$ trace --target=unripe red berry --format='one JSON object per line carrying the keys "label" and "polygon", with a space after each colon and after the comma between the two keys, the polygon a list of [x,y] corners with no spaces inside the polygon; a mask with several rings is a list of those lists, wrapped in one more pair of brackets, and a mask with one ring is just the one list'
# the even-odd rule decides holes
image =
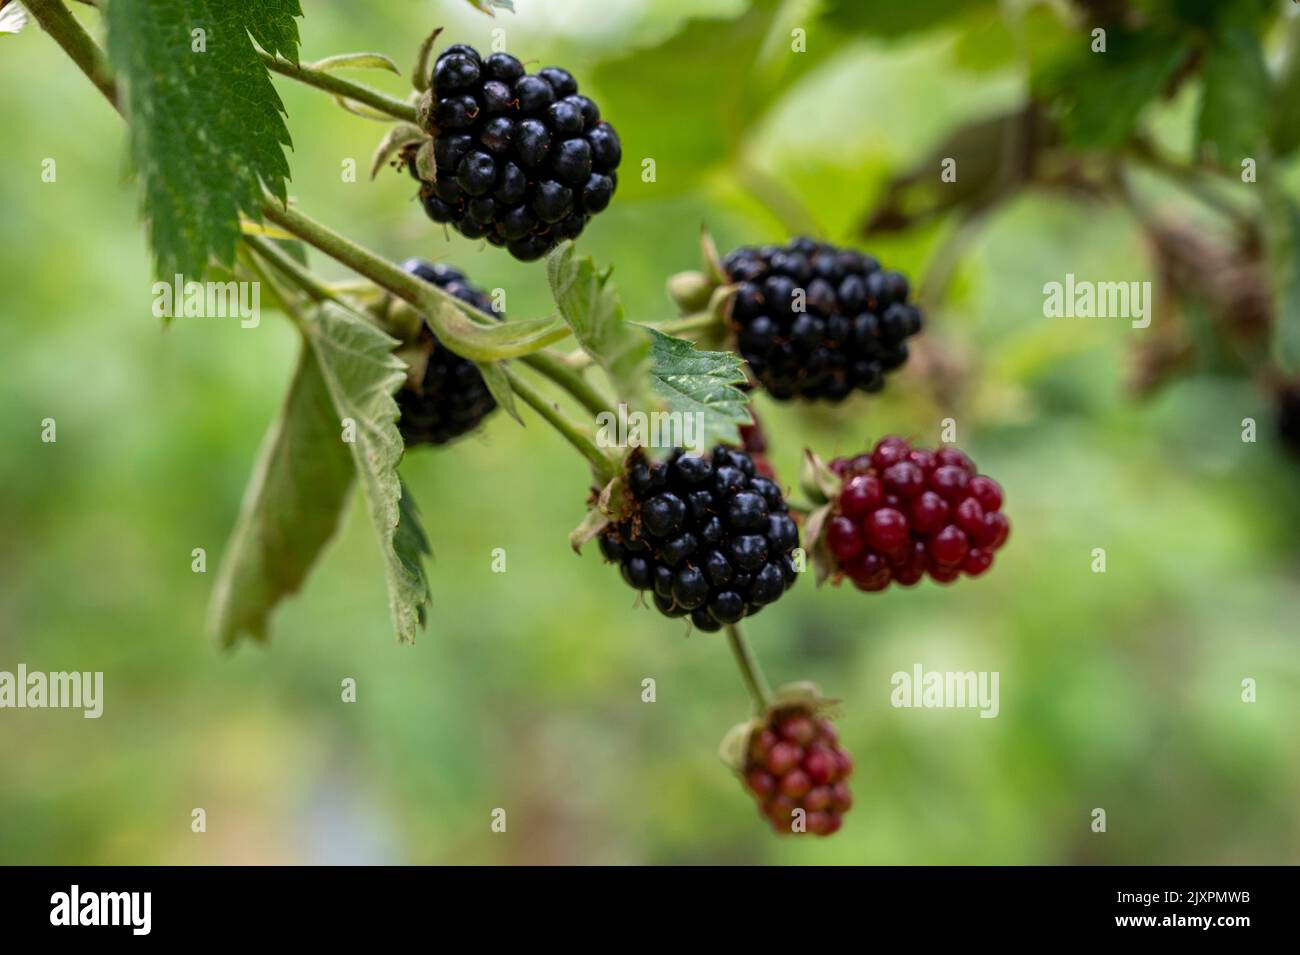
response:
{"label": "unripe red berry", "polygon": [[963,451],[951,446],[946,446],[935,452],[936,460],[940,466],[956,466],[970,474],[975,474],[975,468],[969,457]]}
{"label": "unripe red berry", "polygon": [[913,449],[908,456],[908,460],[915,464],[927,475],[937,467],[937,461],[933,452],[925,449]]}
{"label": "unripe red berry", "polygon": [[887,468],[883,473],[883,479],[886,490],[890,493],[895,494],[904,499],[911,499],[921,492],[925,485],[925,474],[920,467],[908,460],[903,460]]}
{"label": "unripe red berry", "polygon": [[870,592],[885,590],[892,581],[906,587],[914,585],[927,575],[939,583],[949,583],[961,575],[980,576],[992,565],[995,551],[1006,542],[1011,526],[1001,509],[1004,494],[997,482],[976,472],[974,464],[962,451],[949,446],[933,451],[912,448],[904,439],[894,436],[880,440],[870,454],[847,459],[846,479],[823,532],[828,540],[826,548],[839,571],[859,589]]}
{"label": "unripe red berry", "polygon": [[898,510],[891,508],[880,508],[872,513],[864,524],[867,540],[871,547],[878,551],[886,553],[894,551],[907,539],[909,527],[906,517]]}
{"label": "unripe red berry", "polygon": [[810,790],[804,798],[804,808],[811,812],[823,811],[831,808],[834,802],[833,789],[828,786],[820,786]]}
{"label": "unripe red berry", "polygon": [[980,542],[983,547],[993,550],[1000,548],[1006,541],[1010,531],[1010,522],[1002,512],[986,513],[985,522],[986,529],[984,538]]}
{"label": "unripe red berry", "polygon": [[985,527],[984,521],[985,515],[984,509],[976,498],[968,497],[960,502],[957,506],[954,514],[955,522],[970,538],[977,539],[984,533]]}
{"label": "unripe red berry", "polygon": [[911,449],[907,441],[899,436],[887,436],[879,441],[872,453],[871,458],[872,465],[877,471],[882,472],[892,465],[900,461],[905,460]]}
{"label": "unripe red berry", "polygon": [[777,778],[771,774],[760,768],[753,768],[746,775],[746,780],[749,787],[757,796],[768,796],[776,791]]}
{"label": "unripe red berry", "polygon": [[942,465],[931,474],[928,482],[931,489],[937,492],[948,501],[955,504],[966,496],[969,479],[969,474],[962,468],[951,465]]}
{"label": "unripe red berry", "polygon": [[962,564],[962,571],[972,577],[979,576],[986,572],[991,566],[993,562],[993,554],[988,550],[981,548],[975,548],[968,553]]}
{"label": "unripe red berry", "polygon": [[859,475],[850,479],[843,487],[839,501],[841,513],[854,520],[860,520],[879,507],[883,500],[884,492],[880,480],[873,475]]}
{"label": "unripe red berry", "polygon": [[866,546],[866,541],[858,526],[848,517],[840,515],[832,518],[827,525],[827,545],[836,560],[843,563],[862,553]]}
{"label": "unripe red berry", "polygon": [[978,500],[985,511],[996,511],[1001,508],[1003,501],[1003,493],[999,484],[989,477],[981,475],[970,479],[968,490]]}
{"label": "unripe red berry", "polygon": [[929,552],[932,559],[942,567],[950,567],[960,564],[969,551],[969,542],[966,533],[955,525],[948,525],[932,537],[929,544]]}
{"label": "unripe red berry", "polygon": [[807,773],[799,769],[794,769],[784,775],[781,779],[779,784],[781,793],[797,800],[806,795],[812,787],[812,783]]}
{"label": "unripe red berry", "polygon": [[778,726],[778,731],[781,737],[801,747],[810,744],[817,734],[817,727],[809,716],[802,714],[797,714],[782,718]]}
{"label": "unripe red berry", "polygon": [[[839,829],[843,814],[852,804],[851,794],[844,780],[852,767],[851,759],[838,747],[835,733],[829,721],[801,704],[793,704],[769,710],[766,723],[751,735],[747,761],[741,776],[745,785],[755,797],[761,814],[777,833],[826,835]],[[796,831],[796,819],[803,819],[803,826]],[[776,740],[765,747],[761,740]]]}
{"label": "unripe red berry", "polygon": [[801,748],[789,742],[781,741],[773,745],[767,754],[765,763],[768,770],[776,776],[782,776],[798,766],[803,755]]}
{"label": "unripe red berry", "polygon": [[923,535],[928,535],[944,526],[949,515],[950,507],[943,497],[931,490],[925,490],[910,504],[910,525],[914,532]]}
{"label": "unripe red berry", "polygon": [[833,781],[837,774],[837,767],[834,753],[827,748],[819,747],[808,752],[803,761],[803,768],[810,780],[817,785],[824,785]]}

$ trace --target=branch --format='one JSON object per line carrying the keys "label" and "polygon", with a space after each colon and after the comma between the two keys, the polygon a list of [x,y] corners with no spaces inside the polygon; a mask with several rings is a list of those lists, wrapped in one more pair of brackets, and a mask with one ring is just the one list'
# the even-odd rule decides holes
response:
{"label": "branch", "polygon": [[396,119],[418,124],[417,107],[366,86],[349,81],[328,72],[315,69],[309,66],[299,65],[262,51],[257,52],[269,70],[302,83],[369,106]]}
{"label": "branch", "polygon": [[118,90],[106,57],[94,41],[60,0],[26,0],[26,7],[41,26],[59,45],[119,113],[123,113]]}

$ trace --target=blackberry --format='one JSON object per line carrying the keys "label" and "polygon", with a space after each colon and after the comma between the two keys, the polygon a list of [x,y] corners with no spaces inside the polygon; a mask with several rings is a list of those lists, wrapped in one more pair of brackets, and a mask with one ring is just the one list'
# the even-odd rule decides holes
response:
{"label": "blackberry", "polygon": [[[408,380],[395,396],[400,412],[398,427],[407,446],[422,444],[443,444],[475,428],[497,405],[475,364],[442,346],[428,325],[423,324],[417,344],[426,356],[425,368],[418,384]],[[411,258],[402,264],[404,270],[446,291],[483,312],[496,317],[490,301],[483,292],[468,282],[463,273],[450,266]]]}
{"label": "blackberry", "polygon": [[798,578],[792,554],[799,543],[799,532],[778,485],[757,473],[753,459],[742,451],[718,445],[707,457],[677,451],[665,462],[649,462],[637,455],[628,463],[627,482],[634,504],[627,519],[607,527],[600,537],[600,550],[607,560],[619,563],[623,579],[636,590],[652,590],[654,605],[669,617],[689,616],[696,627],[709,632],[750,615],[778,599]]}
{"label": "blackberry", "polygon": [[420,199],[430,219],[451,225],[468,238],[483,238],[527,262],[541,257],[561,241],[578,237],[592,216],[606,209],[616,188],[622,145],[592,99],[578,94],[578,83],[568,71],[550,66],[528,76],[518,58],[499,52],[482,59],[473,48],[458,44],[445,50],[434,64],[428,132],[433,136],[437,180],[421,182]]}
{"label": "blackberry", "polygon": [[986,572],[1010,533],[1010,523],[1002,511],[1003,491],[994,480],[979,474],[966,454],[949,445],[936,451],[914,448],[903,438],[892,436],[881,439],[870,453],[831,461],[828,467],[844,482],[824,525],[825,545],[838,571],[863,591],[882,591],[892,582],[911,587],[927,574],[938,583],[950,583],[963,573],[974,578]]}
{"label": "blackberry", "polygon": [[853,770],[852,760],[839,746],[835,732],[829,721],[807,706],[793,703],[778,705],[767,713],[763,725],[755,727],[749,740],[742,777],[745,786],[758,802],[760,812],[778,834],[802,834],[831,835],[841,827],[843,814],[853,805],[847,781]]}
{"label": "blackberry", "polygon": [[797,397],[840,402],[856,389],[874,393],[883,387],[885,374],[902,366],[908,358],[907,339],[922,330],[920,309],[908,302],[909,284],[901,274],[883,270],[873,257],[800,237],[785,246],[744,247],[731,252],[722,261],[723,272],[738,286],[730,311],[730,322],[739,350],[757,381],[779,401]]}

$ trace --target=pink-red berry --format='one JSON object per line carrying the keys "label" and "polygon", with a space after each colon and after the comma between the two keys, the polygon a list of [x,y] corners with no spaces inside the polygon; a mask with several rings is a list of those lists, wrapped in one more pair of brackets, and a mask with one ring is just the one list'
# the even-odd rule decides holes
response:
{"label": "pink-red berry", "polygon": [[747,762],[742,775],[745,786],[755,798],[761,813],[777,833],[829,835],[841,828],[843,815],[853,804],[847,781],[853,770],[852,759],[840,748],[830,722],[796,703],[768,713],[766,725],[754,732],[750,739]]}
{"label": "pink-red berry", "polygon": [[893,583],[910,587],[926,576],[939,583],[950,583],[962,575],[977,577],[991,569],[996,551],[1006,543],[1011,525],[1003,511],[1004,491],[995,480],[979,474],[969,456],[950,445],[934,450],[913,447],[902,437],[891,436],[882,439],[868,452],[831,461],[831,470],[843,480],[842,488],[825,528],[827,547],[839,570],[861,590],[877,593]]}

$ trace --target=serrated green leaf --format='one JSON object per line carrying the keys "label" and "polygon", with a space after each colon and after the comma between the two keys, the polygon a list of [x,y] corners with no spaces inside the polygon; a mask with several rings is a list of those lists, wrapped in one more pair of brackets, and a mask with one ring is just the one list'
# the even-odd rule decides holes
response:
{"label": "serrated green leaf", "polygon": [[[273,55],[280,55],[297,65],[299,55],[299,34],[296,19],[304,15],[299,0],[257,0],[241,2],[236,1],[235,6],[244,8],[247,30],[262,48]],[[211,9],[213,0],[208,0]],[[157,0],[150,0],[156,4]]]}
{"label": "serrated green leaf", "polygon": [[1139,32],[1125,33],[1115,30],[1108,31],[1107,52],[1091,52],[1089,35],[1085,33],[1078,34],[1076,52],[1070,56],[1049,62],[1036,73],[1033,82],[1034,92],[1050,105],[1066,136],[1073,144],[1086,147],[1112,147],[1122,144],[1132,133],[1144,107],[1158,95],[1190,50],[1185,36],[1148,29]]}
{"label": "serrated green leaf", "polygon": [[390,609],[395,633],[401,642],[413,642],[417,630],[425,625],[431,596],[421,560],[430,550],[410,496],[402,484],[396,470],[404,448],[396,423],[399,412],[393,394],[406,376],[405,365],[392,353],[398,342],[358,315],[332,303],[325,303],[304,319],[304,332],[318,363],[338,420],[355,423],[354,441],[347,443],[365,495],[385,565]]}
{"label": "serrated green leaf", "polygon": [[697,351],[693,342],[668,336],[647,327],[651,339],[650,356],[650,377],[652,389],[666,401],[669,411],[686,415],[700,414],[702,425],[701,441],[705,448],[717,443],[740,444],[739,425],[752,423],[746,395],[734,386],[745,381],[742,359],[730,352]]}
{"label": "serrated green leaf", "polygon": [[571,329],[578,342],[605,371],[619,399],[635,409],[647,409],[651,402],[644,386],[651,345],[644,335],[625,321],[622,305],[607,273],[599,273],[590,257],[578,259],[573,242],[564,242],[547,259],[547,271],[552,293],[562,317]]}
{"label": "serrated green leaf", "polygon": [[233,645],[242,634],[265,641],[269,615],[282,599],[298,591],[314,562],[337,528],[356,471],[342,438],[340,424],[314,352],[304,346],[280,415],[267,434],[247,488],[238,521],[223,554],[209,609],[209,631],[223,646]]}
{"label": "serrated green leaf", "polygon": [[[254,47],[253,38],[268,49],[296,59],[298,0],[246,3],[239,0],[116,0],[107,7],[108,53],[124,90],[132,157],[138,175],[157,273],[200,276],[211,257],[229,266],[240,231],[239,214],[261,221],[262,183],[283,201],[286,197],[286,181],[290,173],[282,146],[291,145],[281,102]],[[193,49],[201,37],[205,50]]]}
{"label": "serrated green leaf", "polygon": [[894,38],[955,23],[964,15],[976,9],[997,7],[996,0],[894,0],[890,2],[865,2],[861,0],[824,0],[825,20],[835,29],[878,37]]}
{"label": "serrated green leaf", "polygon": [[1259,157],[1268,123],[1272,84],[1258,36],[1246,29],[1234,27],[1217,37],[1206,58],[1203,76],[1203,89],[1196,134],[1201,151],[1228,167],[1238,167],[1243,158]]}

